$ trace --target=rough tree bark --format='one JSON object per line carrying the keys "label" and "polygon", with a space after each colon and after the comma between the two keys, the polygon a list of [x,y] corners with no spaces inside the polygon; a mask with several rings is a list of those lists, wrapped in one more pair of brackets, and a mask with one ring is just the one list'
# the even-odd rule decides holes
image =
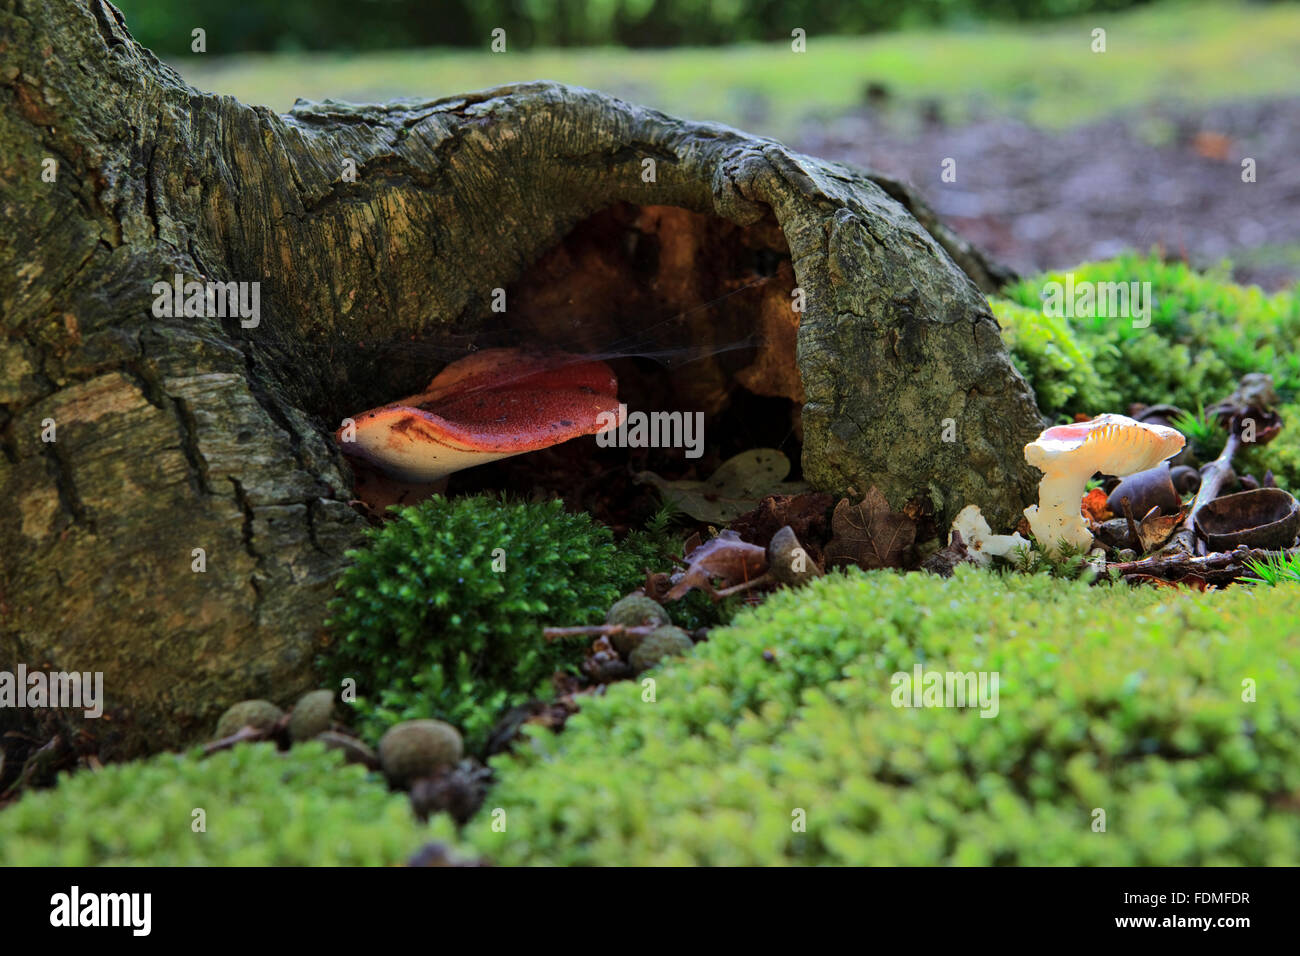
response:
{"label": "rough tree bark", "polygon": [[[977,501],[995,523],[1012,521],[1035,483],[1020,454],[1041,424],[1030,393],[1011,365],[983,296],[962,268],[987,288],[997,272],[941,226],[905,186],[795,154],[775,142],[714,125],[684,122],[586,90],[537,82],[429,102],[363,106],[300,103],[286,116],[193,89],[130,37],[120,12],[103,0],[3,0],[0,4],[0,209],[0,330],[0,666],[104,672],[111,721],[94,728],[119,754],[179,744],[208,729],[220,708],[248,695],[286,701],[308,686],[331,585],[364,523],[349,506],[350,474],[328,435],[341,416],[416,390],[436,369],[393,371],[366,346],[472,331],[492,322],[491,290],[512,284],[581,222],[615,203],[682,208],[747,229],[775,223],[807,305],[797,328],[805,477],[829,491],[878,485],[895,504],[925,494],[943,517]],[[245,329],[237,318],[155,317],[153,285],[179,274],[187,280],[261,282],[261,324]],[[646,158],[656,164],[655,182],[642,179]],[[949,417],[957,440],[943,440]],[[201,547],[207,570],[193,570]]]}

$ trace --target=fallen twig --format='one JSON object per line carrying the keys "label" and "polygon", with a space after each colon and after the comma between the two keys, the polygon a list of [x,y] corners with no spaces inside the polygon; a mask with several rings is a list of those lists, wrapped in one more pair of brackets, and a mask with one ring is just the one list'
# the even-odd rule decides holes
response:
{"label": "fallen twig", "polygon": [[1251,549],[1243,545],[1229,552],[1218,552],[1199,556],[1184,552],[1164,553],[1132,561],[1108,563],[1106,567],[1108,572],[1117,572],[1121,575],[1146,574],[1175,580],[1189,574],[1199,575],[1212,584],[1231,583],[1250,570],[1245,562],[1252,560],[1262,563],[1268,559],[1280,555],[1289,556],[1300,552],[1300,548],[1277,551],[1262,549]]}
{"label": "fallen twig", "polygon": [[1200,487],[1181,529],[1175,536],[1174,541],[1189,536],[1191,540],[1184,542],[1192,554],[1206,555],[1207,548],[1196,532],[1196,519],[1201,510],[1218,496],[1223,484],[1232,470],[1232,458],[1241,447],[1241,437],[1239,427],[1239,415],[1232,421],[1227,441],[1223,450],[1217,458],[1202,470]]}
{"label": "fallen twig", "polygon": [[662,625],[658,624],[630,626],[619,624],[603,624],[598,625],[563,627],[547,627],[543,629],[544,639],[548,641],[573,637],[610,637],[622,634],[632,634],[646,636]]}
{"label": "fallen twig", "polygon": [[262,741],[272,739],[274,728],[266,730],[258,729],[250,725],[245,725],[233,734],[208,743],[204,748],[203,753],[205,757],[217,752],[231,748],[242,742]]}

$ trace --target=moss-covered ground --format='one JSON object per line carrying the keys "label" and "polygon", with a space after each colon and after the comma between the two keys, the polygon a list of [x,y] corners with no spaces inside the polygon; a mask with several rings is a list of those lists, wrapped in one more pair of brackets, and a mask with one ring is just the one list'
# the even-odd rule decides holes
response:
{"label": "moss-covered ground", "polygon": [[[497,779],[481,811],[458,830],[445,815],[417,825],[404,797],[311,743],[280,755],[268,744],[243,745],[202,760],[196,752],[73,774],[0,810],[0,863],[395,863],[434,839],[504,864],[1295,864],[1300,853],[1300,583],[1237,586],[1202,593],[963,568],[951,579],[889,571],[836,573],[742,612],[692,652],[588,699],[559,735],[535,726],[513,752],[492,758]],[[1023,282],[993,300],[1015,360],[1052,416],[1113,411],[1135,401],[1209,405],[1246,372],[1269,372],[1282,396],[1288,429],[1258,456],[1294,491],[1300,478],[1300,310],[1294,290],[1270,296],[1148,257],[1130,256],[1074,269],[1076,280],[1151,281],[1156,299],[1150,327],[1089,319],[1049,319],[1037,305],[1050,275]],[[606,531],[547,506],[525,509],[477,500],[434,504],[437,522],[389,524],[394,568],[424,542],[442,555],[421,586],[385,581],[380,547],[346,581],[367,594],[343,616],[359,638],[339,644],[382,680],[401,678],[405,651],[429,673],[457,673],[457,662],[437,664],[427,643],[376,645],[362,639],[381,624],[417,633],[430,606],[461,631],[467,654],[492,650],[492,631],[522,616],[546,624],[551,605],[590,619],[656,548],[643,535],[615,550]],[[450,601],[461,571],[441,566],[453,551],[487,555],[507,531],[546,570],[543,581],[474,575],[475,590]],[[918,673],[969,675],[987,694],[976,706],[899,706],[900,680]],[[487,654],[465,672],[483,684],[483,707],[498,708],[532,687],[541,672],[518,673]],[[472,720],[479,736],[494,717],[460,701],[446,717]],[[419,707],[420,685],[406,681],[402,707]],[[492,543],[471,540],[476,529],[491,530]],[[551,664],[514,648],[533,668]],[[439,681],[440,700],[456,688]],[[202,808],[207,830],[193,828]]]}
{"label": "moss-covered ground", "polygon": [[[802,590],[783,592],[714,636],[690,657],[656,671],[653,703],[637,684],[619,684],[572,719],[562,735],[537,734],[521,753],[498,763],[501,779],[482,815],[463,830],[466,843],[502,863],[559,864],[1228,864],[1293,864],[1300,856],[1300,701],[1292,691],[1300,674],[1300,587],[1198,594],[1087,585],[1039,576],[1007,576],[963,569],[952,579],[878,572],[832,576]],[[894,706],[896,675],[919,666],[925,671],[998,674],[997,709]],[[504,833],[490,827],[493,808],[507,812]]]}

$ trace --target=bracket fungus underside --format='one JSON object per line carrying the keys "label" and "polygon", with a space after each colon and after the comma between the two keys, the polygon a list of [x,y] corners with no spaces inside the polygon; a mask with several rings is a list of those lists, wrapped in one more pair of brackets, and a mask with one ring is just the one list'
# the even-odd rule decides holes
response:
{"label": "bracket fungus underside", "polygon": [[438,483],[459,470],[551,446],[578,437],[617,427],[620,417],[616,378],[607,364],[566,354],[530,355],[518,349],[492,349],[474,353],[445,367],[422,393],[363,413],[335,434],[344,452],[364,459],[402,481]]}

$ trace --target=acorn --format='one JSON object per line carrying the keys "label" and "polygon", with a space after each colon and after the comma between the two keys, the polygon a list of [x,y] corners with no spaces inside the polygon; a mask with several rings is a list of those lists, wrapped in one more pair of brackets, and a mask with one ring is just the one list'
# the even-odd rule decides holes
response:
{"label": "acorn", "polygon": [[261,731],[270,731],[283,715],[283,711],[271,702],[260,699],[252,699],[239,702],[233,705],[224,712],[218,722],[215,737],[219,739],[231,736],[244,727],[249,726]]}
{"label": "acorn", "polygon": [[316,690],[304,694],[295,705],[288,724],[288,729],[291,740],[297,742],[309,739],[329,729],[332,719],[334,703],[333,691],[328,690]]}
{"label": "acorn", "polygon": [[460,733],[451,725],[438,720],[422,719],[401,722],[389,728],[379,742],[379,756],[384,773],[394,785],[403,786],[415,779],[430,775],[441,767],[453,766],[460,760],[463,752],[463,743]]}
{"label": "acorn", "polygon": [[666,657],[685,655],[695,646],[687,633],[680,628],[669,625],[660,627],[646,636],[631,653],[629,661],[634,672],[639,673],[659,663]]}

